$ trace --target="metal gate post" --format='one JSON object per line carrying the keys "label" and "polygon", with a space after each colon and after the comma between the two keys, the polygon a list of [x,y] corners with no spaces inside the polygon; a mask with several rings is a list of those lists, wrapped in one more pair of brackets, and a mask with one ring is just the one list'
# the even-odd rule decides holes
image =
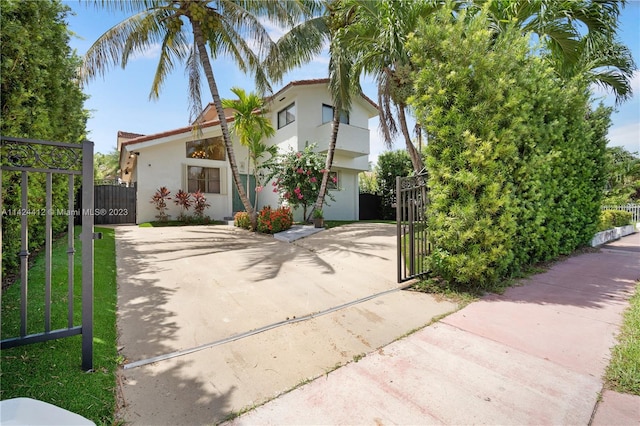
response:
{"label": "metal gate post", "polygon": [[[406,204],[408,209],[408,227],[409,249],[409,273],[411,276],[415,275],[415,239],[414,208],[414,199],[409,196],[408,195]],[[409,195],[413,195],[414,190],[413,189]]]}
{"label": "metal gate post", "polygon": [[94,250],[93,236],[94,220],[94,182],[93,160],[94,142],[84,141],[82,145],[82,204],[81,208],[82,220],[82,230],[81,234],[82,248],[82,369],[86,371],[93,369],[93,306],[94,300],[93,296],[94,288],[93,276],[94,268],[93,260]]}
{"label": "metal gate post", "polygon": [[396,204],[397,240],[397,278],[398,282],[402,282],[403,278],[403,265],[402,252],[403,254],[402,245],[402,231],[401,202],[400,198],[401,194],[401,177],[397,176],[396,179]]}
{"label": "metal gate post", "polygon": [[28,209],[28,175],[26,171],[22,171],[21,176],[21,250],[19,254],[20,258],[21,302],[21,309],[20,307],[21,316],[20,337],[24,337],[27,335],[28,305],[27,299],[28,297],[28,266],[29,262],[28,239],[28,219],[27,215]]}

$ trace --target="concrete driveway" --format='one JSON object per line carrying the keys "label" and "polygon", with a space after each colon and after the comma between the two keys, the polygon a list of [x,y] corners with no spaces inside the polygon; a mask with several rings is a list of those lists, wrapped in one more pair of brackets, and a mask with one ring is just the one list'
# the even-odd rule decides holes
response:
{"label": "concrete driveway", "polygon": [[[424,294],[397,290],[396,267],[395,226],[380,224],[354,224],[321,232],[293,243],[280,242],[271,237],[224,226],[147,228],[118,227],[116,233],[118,277],[118,320],[120,353],[127,359],[119,377],[122,399],[120,414],[125,421],[137,424],[211,424],[221,421],[231,413],[262,403],[295,386],[378,348],[456,308],[454,304]],[[252,330],[264,331],[233,340]],[[315,313],[323,315],[290,323]],[[377,296],[360,303],[350,303],[373,295]]]}

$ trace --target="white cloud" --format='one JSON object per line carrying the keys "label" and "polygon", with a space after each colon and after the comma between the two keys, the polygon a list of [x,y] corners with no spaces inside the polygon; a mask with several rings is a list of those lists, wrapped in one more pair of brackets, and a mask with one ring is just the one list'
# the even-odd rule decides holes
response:
{"label": "white cloud", "polygon": [[609,146],[620,146],[630,152],[640,152],[640,122],[637,121],[632,123],[612,128],[608,131]]}
{"label": "white cloud", "polygon": [[278,40],[286,33],[286,29],[277,25],[271,21],[264,17],[260,17],[259,21],[267,31],[270,38],[274,41]]}
{"label": "white cloud", "polygon": [[315,57],[311,62],[314,64],[324,65],[327,66],[329,65],[329,61],[330,59],[328,54],[324,54],[324,53]]}
{"label": "white cloud", "polygon": [[157,43],[154,43],[146,50],[142,52],[136,52],[131,56],[130,60],[158,59],[160,56],[161,48],[161,44]]}

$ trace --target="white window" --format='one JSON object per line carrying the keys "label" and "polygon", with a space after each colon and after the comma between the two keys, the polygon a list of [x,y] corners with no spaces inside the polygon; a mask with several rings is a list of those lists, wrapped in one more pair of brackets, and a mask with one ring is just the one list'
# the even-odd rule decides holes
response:
{"label": "white window", "polygon": [[[333,121],[334,108],[332,105],[322,104],[322,123],[324,124]],[[343,111],[340,116],[340,122],[345,124],[349,124],[349,116],[348,112]]]}
{"label": "white window", "polygon": [[278,129],[282,128],[291,123],[295,121],[296,116],[296,112],[295,103],[292,103],[282,110],[278,112]]}
{"label": "white window", "polygon": [[205,193],[221,194],[221,172],[220,168],[211,168],[195,166],[187,166],[187,170],[188,192],[192,193],[198,190]]}

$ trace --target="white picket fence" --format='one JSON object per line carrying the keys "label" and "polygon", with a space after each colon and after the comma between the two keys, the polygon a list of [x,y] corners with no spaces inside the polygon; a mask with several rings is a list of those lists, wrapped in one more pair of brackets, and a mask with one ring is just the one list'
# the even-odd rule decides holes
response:
{"label": "white picket fence", "polygon": [[640,204],[628,204],[624,205],[603,205],[601,210],[621,210],[633,213],[632,214],[632,220],[636,223],[640,222]]}

